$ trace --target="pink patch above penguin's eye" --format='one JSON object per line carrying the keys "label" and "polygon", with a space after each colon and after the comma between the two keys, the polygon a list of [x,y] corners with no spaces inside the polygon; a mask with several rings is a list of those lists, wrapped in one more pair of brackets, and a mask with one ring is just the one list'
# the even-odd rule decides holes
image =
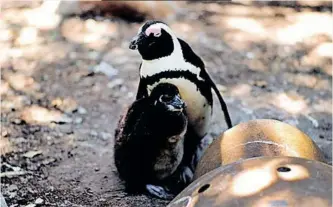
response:
{"label": "pink patch above penguin's eye", "polygon": [[157,26],[154,25],[150,26],[150,27],[146,29],[145,33],[148,37],[151,33],[152,34],[156,37],[159,37],[161,34],[161,28]]}

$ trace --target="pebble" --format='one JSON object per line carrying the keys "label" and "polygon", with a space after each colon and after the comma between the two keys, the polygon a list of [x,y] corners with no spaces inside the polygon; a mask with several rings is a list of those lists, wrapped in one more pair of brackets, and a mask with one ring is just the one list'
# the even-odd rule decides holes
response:
{"label": "pebble", "polygon": [[51,164],[52,163],[56,161],[56,159],[54,158],[49,158],[44,160],[41,162],[45,165]]}
{"label": "pebble", "polygon": [[97,60],[99,57],[100,53],[96,51],[92,51],[88,53],[88,55],[89,59],[93,60]]}
{"label": "pebble", "polygon": [[24,154],[23,153],[23,157],[30,158],[32,158],[40,154],[42,154],[42,151],[38,150],[39,151],[29,151]]}
{"label": "pebble", "polygon": [[82,107],[78,107],[77,112],[82,115],[85,114],[87,114],[87,110],[86,109]]}
{"label": "pebble", "polygon": [[18,190],[18,189],[17,185],[13,184],[8,187],[8,191],[14,191]]}
{"label": "pebble", "polygon": [[45,201],[41,198],[37,198],[35,202],[35,204],[41,204]]}
{"label": "pebble", "polygon": [[83,118],[82,117],[78,117],[74,119],[74,123],[77,124],[81,124],[83,122]]}
{"label": "pebble", "polygon": [[78,106],[77,102],[74,100],[70,98],[60,99],[62,98],[57,98],[53,100],[51,104],[62,111],[68,114],[70,114],[77,110]]}
{"label": "pebble", "polygon": [[73,130],[71,125],[60,125],[59,128],[60,132],[67,134],[73,134]]}
{"label": "pebble", "polygon": [[248,59],[252,59],[255,58],[255,54],[251,53],[253,52],[249,52],[247,53],[246,54],[246,55]]}
{"label": "pebble", "polygon": [[133,92],[129,92],[127,95],[127,98],[133,98],[134,97],[134,93]]}
{"label": "pebble", "polygon": [[7,130],[3,129],[1,133],[1,136],[4,137],[8,137],[9,136],[9,132]]}
{"label": "pebble", "polygon": [[261,88],[265,88],[267,86],[267,82],[263,80],[257,80],[259,81],[255,81],[251,84],[253,85]]}
{"label": "pebble", "polygon": [[9,194],[9,198],[13,198],[17,196],[17,191],[13,191],[15,192],[11,192],[7,193]]}
{"label": "pebble", "polygon": [[111,89],[112,88],[116,86],[121,85],[125,82],[124,81],[123,79],[115,79],[111,81],[107,84],[107,87]]}
{"label": "pebble", "polygon": [[98,133],[96,131],[92,130],[90,133],[91,136],[96,137],[98,136]]}
{"label": "pebble", "polygon": [[100,133],[100,137],[102,140],[106,140],[105,141],[110,139],[112,136],[110,133],[102,132]]}
{"label": "pebble", "polygon": [[24,109],[21,113],[21,117],[25,122],[29,123],[33,122],[42,123],[51,123],[62,124],[71,123],[73,120],[69,117],[66,115],[59,112],[60,111],[51,110],[38,106],[34,105]]}
{"label": "pebble", "polygon": [[21,119],[14,119],[12,122],[13,124],[20,125],[24,123],[25,122]]}
{"label": "pebble", "polygon": [[18,137],[12,140],[14,141],[12,142],[17,143],[23,143],[28,141],[23,137]]}
{"label": "pebble", "polygon": [[99,72],[104,74],[110,78],[118,74],[118,70],[113,67],[113,66],[106,62],[103,61],[98,65],[93,68],[94,73],[95,72]]}

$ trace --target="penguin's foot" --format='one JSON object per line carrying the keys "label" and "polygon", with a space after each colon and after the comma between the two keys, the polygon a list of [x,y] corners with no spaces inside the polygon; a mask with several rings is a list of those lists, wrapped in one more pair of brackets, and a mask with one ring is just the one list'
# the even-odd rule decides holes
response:
{"label": "penguin's foot", "polygon": [[168,200],[172,200],[174,197],[174,195],[170,194],[164,187],[160,186],[153,185],[151,184],[147,184],[146,187],[147,191],[152,195],[162,199]]}
{"label": "penguin's foot", "polygon": [[188,167],[183,167],[182,172],[180,174],[180,179],[183,184],[186,185],[191,182],[194,175],[194,171],[190,169],[192,168],[190,167],[186,166]]}
{"label": "penguin's foot", "polygon": [[198,145],[196,150],[195,153],[192,158],[191,165],[192,169],[195,170],[198,163],[202,156],[204,152],[214,140],[212,136],[210,135],[206,135],[200,142],[200,144]]}

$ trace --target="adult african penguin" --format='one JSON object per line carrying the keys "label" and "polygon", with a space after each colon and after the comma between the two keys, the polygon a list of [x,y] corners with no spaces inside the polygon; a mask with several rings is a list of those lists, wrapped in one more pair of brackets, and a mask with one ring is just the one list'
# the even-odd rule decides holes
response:
{"label": "adult african penguin", "polygon": [[140,69],[140,79],[136,98],[138,99],[149,95],[154,87],[160,83],[165,82],[171,83],[177,86],[183,98],[187,104],[187,112],[190,124],[193,128],[197,136],[201,138],[206,135],[212,115],[213,101],[211,89],[214,90],[219,100],[228,128],[232,128],[232,124],[226,104],[213,81],[205,69],[204,63],[199,56],[198,57],[187,43],[175,35],[168,25],[160,21],[148,21],[142,25],[137,34],[131,41],[129,48],[133,50],[138,50],[142,58]]}
{"label": "adult african penguin", "polygon": [[131,105],[124,116],[120,119],[115,135],[114,158],[115,162],[120,178],[125,181],[126,190],[131,193],[148,192],[160,198],[170,199],[177,193],[172,191],[186,186],[185,181],[181,180],[182,176],[182,168],[179,168],[183,158],[184,150],[184,138],[187,128],[187,118],[185,110],[186,104],[182,99],[176,86],[168,83],[161,83],[153,89],[151,95],[137,100]]}

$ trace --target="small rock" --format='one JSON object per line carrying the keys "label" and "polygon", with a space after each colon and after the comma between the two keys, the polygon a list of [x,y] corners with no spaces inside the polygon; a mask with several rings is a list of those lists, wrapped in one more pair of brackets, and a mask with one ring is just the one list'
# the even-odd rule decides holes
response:
{"label": "small rock", "polygon": [[121,85],[124,83],[123,79],[115,79],[111,81],[107,84],[108,89],[109,88],[112,88],[116,86]]}
{"label": "small rock", "polygon": [[45,165],[51,164],[52,163],[56,161],[56,159],[54,158],[49,158],[44,160],[41,162]]}
{"label": "small rock", "polygon": [[0,141],[0,155],[5,155],[7,153],[11,152],[13,149],[11,141],[10,142],[8,138],[1,138]]}
{"label": "small rock", "polygon": [[96,137],[98,136],[98,133],[96,131],[92,130],[90,133],[91,136]]}
{"label": "small rock", "polygon": [[116,69],[108,63],[103,61],[98,65],[93,68],[94,73],[95,72],[99,72],[104,74],[110,78],[118,74],[118,70]]}
{"label": "small rock", "polygon": [[24,207],[35,207],[37,205],[35,204],[29,204]]}
{"label": "small rock", "polygon": [[37,204],[41,204],[45,201],[41,198],[38,198],[35,200],[35,204],[39,205]]}
{"label": "small rock", "polygon": [[128,98],[133,98],[134,97],[134,93],[132,92],[128,92],[127,97]]}
{"label": "small rock", "polygon": [[94,170],[97,172],[100,170],[97,166]]}
{"label": "small rock", "polygon": [[9,193],[9,198],[11,198],[11,199],[17,196],[17,191],[13,191],[15,192],[9,192],[8,195]]}
{"label": "small rock", "polygon": [[99,125],[98,124],[94,124],[93,127],[93,128],[98,129],[99,127]]}
{"label": "small rock", "polygon": [[15,89],[15,90],[29,92],[33,91],[38,90],[40,89],[40,85],[31,77],[20,73],[9,73],[7,74],[6,74],[8,81],[11,87]]}
{"label": "small rock", "polygon": [[73,130],[71,125],[61,125],[58,127],[60,131],[61,132],[65,134],[73,134]]}
{"label": "small rock", "polygon": [[48,141],[53,140],[53,137],[51,136],[46,136],[46,138]]}
{"label": "small rock", "polygon": [[18,38],[17,38],[15,43],[21,45],[27,45],[35,43],[38,39],[38,30],[36,28],[32,27],[26,27],[22,29],[21,29],[20,33]]}
{"label": "small rock", "polygon": [[44,123],[55,123],[60,124],[71,123],[72,121],[72,119],[66,115],[59,112],[60,111],[49,110],[45,108],[38,106],[32,106],[30,107],[25,109],[21,114],[21,119],[29,123],[31,122]]}
{"label": "small rock", "polygon": [[251,52],[247,52],[249,53],[246,53],[247,58],[249,59],[253,59],[255,56],[256,55]]}
{"label": "small rock", "polygon": [[100,134],[100,138],[103,140],[109,140],[112,136],[110,133],[102,132]]}
{"label": "small rock", "polygon": [[62,99],[58,98],[54,100],[53,99],[52,104],[53,106],[68,114],[72,113],[78,109],[78,105],[76,101],[70,98],[68,98]]}
{"label": "small rock", "polygon": [[96,51],[92,51],[88,53],[88,55],[89,59],[93,60],[97,60],[100,54],[100,53]]}
{"label": "small rock", "polygon": [[27,187],[28,192],[32,194],[36,193],[38,192],[30,187]]}
{"label": "small rock", "polygon": [[41,79],[42,81],[46,81],[49,80],[49,76],[45,74],[43,75],[42,75]]}
{"label": "small rock", "polygon": [[8,137],[10,135],[8,131],[5,129],[3,129],[1,133],[1,136],[4,137]]}
{"label": "small rock", "polygon": [[81,117],[77,117],[76,119],[75,117],[74,123],[77,124],[81,124],[83,122],[83,118]]}
{"label": "small rock", "polygon": [[267,82],[263,80],[258,80],[260,81],[255,81],[251,84],[253,85],[261,88],[265,88],[267,86]]}
{"label": "small rock", "polygon": [[24,137],[18,137],[14,139],[13,142],[16,143],[22,143],[27,142],[26,138],[25,140]]}
{"label": "small rock", "polygon": [[13,184],[8,187],[8,191],[12,192],[13,191],[17,191],[18,189],[17,185]]}
{"label": "small rock", "polygon": [[27,158],[32,158],[40,154],[42,154],[42,151],[38,150],[39,151],[31,151],[27,152],[24,154],[22,155]]}
{"label": "small rock", "polygon": [[62,107],[64,112],[67,113],[71,113],[77,110],[78,106],[75,100],[71,99],[64,99],[63,102]]}
{"label": "small rock", "polygon": [[86,109],[82,107],[78,107],[77,112],[82,115],[85,114],[87,114],[87,110]]}
{"label": "small rock", "polygon": [[12,122],[13,124],[20,125],[24,123],[25,122],[21,119],[14,119]]}

